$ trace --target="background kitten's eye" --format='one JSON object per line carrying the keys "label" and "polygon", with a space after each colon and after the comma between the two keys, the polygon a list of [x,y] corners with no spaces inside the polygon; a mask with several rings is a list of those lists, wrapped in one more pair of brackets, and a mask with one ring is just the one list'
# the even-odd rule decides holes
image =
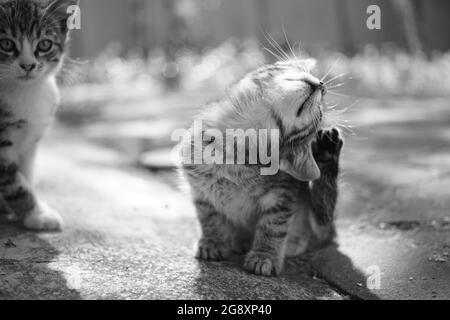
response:
{"label": "background kitten's eye", "polygon": [[42,52],[48,52],[53,46],[53,42],[49,40],[43,40],[38,43],[37,49]]}
{"label": "background kitten's eye", "polygon": [[10,52],[15,50],[15,44],[12,40],[8,39],[3,39],[1,40],[0,41],[0,49],[6,52]]}

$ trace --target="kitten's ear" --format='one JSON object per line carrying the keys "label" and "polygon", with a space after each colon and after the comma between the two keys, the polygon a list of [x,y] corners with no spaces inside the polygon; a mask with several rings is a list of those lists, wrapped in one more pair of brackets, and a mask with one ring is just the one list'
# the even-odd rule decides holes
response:
{"label": "kitten's ear", "polygon": [[48,5],[46,9],[46,14],[48,14],[58,18],[59,19],[63,20],[67,20],[71,13],[68,9],[72,6],[79,6],[79,0],[51,0]]}
{"label": "kitten's ear", "polygon": [[312,181],[318,179],[320,176],[320,170],[313,156],[311,147],[311,143],[307,143],[300,146],[292,152],[287,159],[281,159],[280,166],[280,170],[287,173],[296,179],[302,181]]}
{"label": "kitten's ear", "polygon": [[45,10],[45,16],[52,17],[52,20],[55,19],[59,21],[60,30],[64,35],[68,35],[69,31],[71,30],[71,26],[69,24],[69,18],[74,16],[74,14],[79,14],[79,0],[51,0],[47,6]]}

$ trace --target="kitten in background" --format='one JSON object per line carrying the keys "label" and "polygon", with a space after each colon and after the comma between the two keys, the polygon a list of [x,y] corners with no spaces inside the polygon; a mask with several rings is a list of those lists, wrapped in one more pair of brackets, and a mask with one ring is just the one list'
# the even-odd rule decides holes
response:
{"label": "kitten in background", "polygon": [[0,198],[4,211],[20,219],[25,227],[35,230],[60,230],[63,223],[61,216],[54,210],[37,198],[33,190],[33,166],[38,144],[45,132],[52,122],[59,102],[59,93],[56,81],[56,77],[61,68],[66,54],[69,31],[67,25],[68,18],[67,7],[78,4],[78,0],[0,0]]}

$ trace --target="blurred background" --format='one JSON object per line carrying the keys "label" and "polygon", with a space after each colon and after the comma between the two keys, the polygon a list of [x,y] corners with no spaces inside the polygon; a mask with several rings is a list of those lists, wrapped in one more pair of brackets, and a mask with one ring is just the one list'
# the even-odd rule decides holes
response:
{"label": "blurred background", "polygon": [[[79,126],[90,137],[118,148],[135,161],[141,161],[143,152],[172,145],[168,139],[174,127],[186,127],[191,116],[206,102],[221,96],[228,86],[250,70],[277,59],[269,51],[277,53],[271,38],[290,54],[290,46],[296,55],[318,58],[317,76],[321,77],[329,71],[328,79],[335,78],[336,93],[330,96],[332,104],[354,105],[360,97],[384,98],[401,97],[425,98],[448,96],[450,92],[450,39],[446,32],[450,26],[450,3],[445,0],[380,0],[376,1],[362,0],[276,0],[81,0],[81,30],[73,30],[71,56],[75,59],[68,64],[62,77],[65,101],[59,117],[67,124]],[[381,10],[381,30],[369,30],[366,25],[368,5],[377,4]]]}
{"label": "blurred background", "polygon": [[[129,0],[96,0],[92,1],[82,0],[81,5],[83,12],[83,35],[74,40],[74,55],[93,57],[103,52],[112,41],[121,45],[125,53],[130,50],[146,54],[156,48],[176,50],[187,48],[202,50],[211,47],[217,47],[230,38],[235,37],[242,41],[256,38],[262,40],[262,30],[277,33],[284,27],[289,36],[305,43],[309,49],[324,50],[339,50],[353,55],[369,44],[379,46],[385,43],[391,43],[410,51],[424,50],[428,53],[448,50],[450,41],[446,34],[439,31],[448,29],[450,23],[447,18],[450,5],[444,0],[421,1],[417,0],[387,0],[369,1],[345,0],[341,1],[327,0],[308,1],[288,0],[273,1],[265,0]],[[367,18],[366,9],[373,4],[378,5],[382,12],[382,29],[374,32],[365,28]]]}

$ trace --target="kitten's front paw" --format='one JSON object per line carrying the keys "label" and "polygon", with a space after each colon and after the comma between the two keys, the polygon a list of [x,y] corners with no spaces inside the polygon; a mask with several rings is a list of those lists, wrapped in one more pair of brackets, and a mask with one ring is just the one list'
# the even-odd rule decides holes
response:
{"label": "kitten's front paw", "polygon": [[210,261],[218,261],[223,260],[229,255],[230,251],[229,247],[222,243],[219,243],[215,241],[207,239],[201,239],[199,242],[198,249],[196,254],[196,258],[198,259]]}
{"label": "kitten's front paw", "polygon": [[46,204],[40,203],[35,209],[26,216],[23,223],[25,227],[32,230],[41,231],[60,231],[63,226],[63,221],[61,217],[58,212],[57,212]]}
{"label": "kitten's front paw", "polygon": [[252,251],[247,254],[244,263],[244,268],[248,271],[257,275],[270,276],[276,276],[280,273],[282,268],[282,264],[277,257],[274,257],[266,253],[260,253]]}
{"label": "kitten's front paw", "polygon": [[338,128],[334,128],[326,130],[320,130],[317,134],[316,141],[312,145],[312,149],[314,157],[318,164],[323,164],[331,162],[338,162],[340,154],[344,143]]}

